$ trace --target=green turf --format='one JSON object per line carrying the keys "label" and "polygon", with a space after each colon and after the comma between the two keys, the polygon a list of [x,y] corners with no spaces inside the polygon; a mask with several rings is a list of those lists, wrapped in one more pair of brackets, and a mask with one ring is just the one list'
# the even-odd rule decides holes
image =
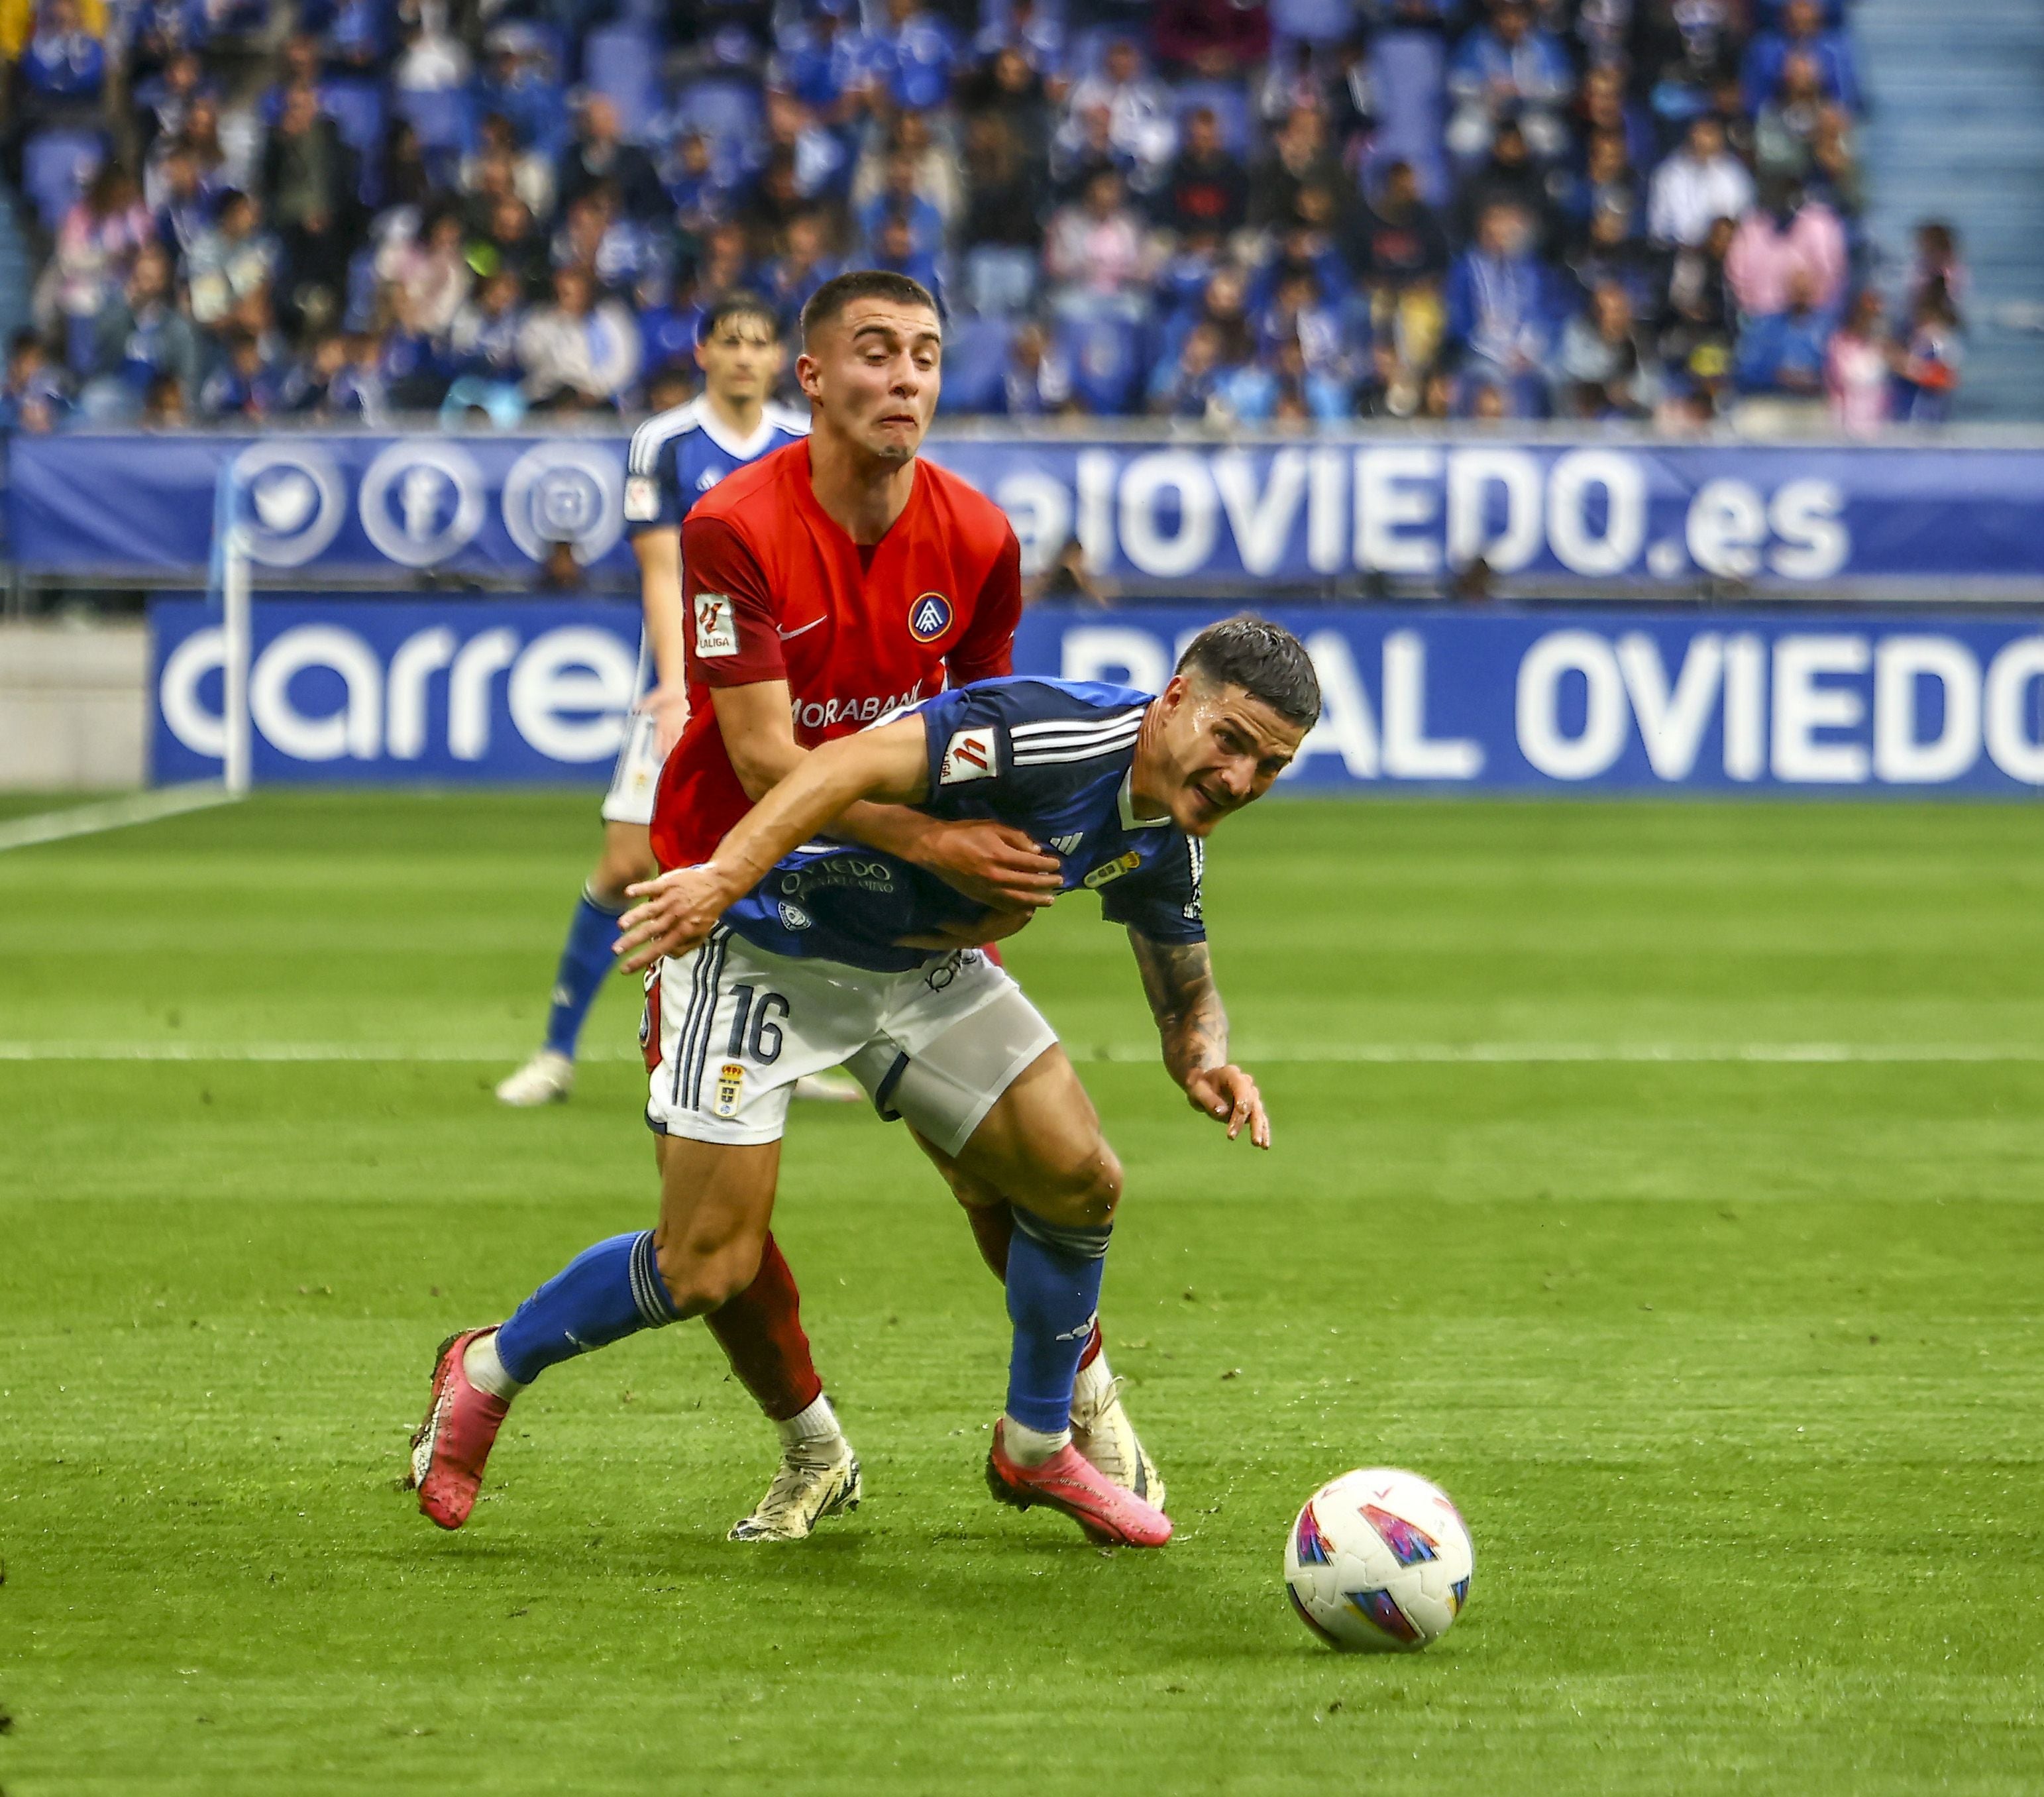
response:
{"label": "green turf", "polygon": [[[1093,1061],[1084,1070],[1132,1174],[1105,1314],[1134,1412],[1169,1474],[1181,1536],[1163,1554],[1102,1556],[1058,1519],[992,1507],[978,1473],[1005,1357],[998,1292],[903,1136],[863,1115],[805,1108],[790,1141],[779,1222],[823,1364],[866,1462],[869,1503],[802,1548],[736,1549],[720,1538],[764,1480],[772,1446],[701,1331],[683,1327],[566,1365],[521,1403],[474,1524],[444,1537],[394,1488],[434,1344],[456,1323],[493,1317],[588,1239],[651,1220],[650,1162],[628,1063],[591,1064],[571,1107],[509,1115],[487,1089],[529,1035],[594,831],[587,797],[282,797],[0,858],[0,1046],[377,1042],[494,1059],[283,1064],[0,1059],[0,1784],[10,1797],[63,1792],[1252,1791],[2034,1792],[2044,1782],[2039,1711],[2043,1064],[1343,1064],[1314,1056],[1362,1043],[2044,1045],[2044,816],[2019,807],[1274,805],[1229,827],[1211,858],[1209,913],[1242,1040],[1266,1054],[1278,1149],[1258,1159],[1191,1116],[1154,1066]],[[1320,1479],[1373,1461],[1414,1465],[1455,1494],[1478,1542],[1471,1607],[1443,1644],[1412,1660],[1333,1657],[1289,1617],[1277,1579],[1285,1526]],[[1012,960],[1077,1048],[1122,1054],[1147,1036],[1127,952],[1078,899],[1016,943]],[[636,1009],[624,981],[597,1010],[592,1039],[621,1057]]]}

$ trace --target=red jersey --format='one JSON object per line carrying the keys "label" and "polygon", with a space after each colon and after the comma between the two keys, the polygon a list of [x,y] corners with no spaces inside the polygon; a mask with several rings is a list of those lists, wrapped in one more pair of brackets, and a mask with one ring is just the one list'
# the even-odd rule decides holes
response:
{"label": "red jersey", "polygon": [[863,550],[823,509],[811,487],[809,441],[793,443],[724,478],[693,506],[681,529],[690,720],[662,770],[650,836],[663,869],[702,862],[751,807],[727,754],[709,689],[785,679],[790,690],[795,739],[805,749],[858,730],[891,710],[952,686],[1010,673],[1020,602],[1019,543],[1001,509],[958,476],[920,459],[909,504],[878,544]]}

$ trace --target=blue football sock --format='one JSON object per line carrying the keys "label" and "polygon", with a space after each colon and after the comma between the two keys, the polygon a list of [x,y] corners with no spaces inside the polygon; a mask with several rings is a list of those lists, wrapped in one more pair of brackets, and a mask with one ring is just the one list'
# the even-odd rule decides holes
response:
{"label": "blue football sock", "polygon": [[574,908],[557,972],[548,1019],[545,1047],[573,1058],[585,1018],[605,979],[616,965],[613,951],[621,912],[611,910],[594,899],[586,886]]}
{"label": "blue football sock", "polygon": [[1006,1414],[1031,1429],[1054,1435],[1068,1427],[1075,1375],[1097,1313],[1110,1229],[1053,1225],[1018,1206],[1014,1207],[1015,1232],[1009,1251],[1006,1283],[1009,1313],[1014,1326]]}
{"label": "blue football sock", "polygon": [[647,1327],[659,1327],[675,1320],[675,1313],[656,1264],[652,1231],[617,1235],[588,1248],[530,1296],[496,1334],[495,1348],[506,1373],[521,1384],[531,1383],[546,1368],[589,1350],[605,1346]]}

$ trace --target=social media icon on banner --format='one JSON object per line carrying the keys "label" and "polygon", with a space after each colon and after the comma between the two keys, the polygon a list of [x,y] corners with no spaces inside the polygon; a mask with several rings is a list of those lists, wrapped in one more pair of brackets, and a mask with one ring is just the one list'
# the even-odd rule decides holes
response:
{"label": "social media icon on banner", "polygon": [[345,520],[345,482],[330,455],[314,442],[273,440],[253,443],[236,456],[231,476],[238,495],[237,518],[250,558],[267,566],[298,566],[320,555],[330,545]]}
{"label": "social media icon on banner", "polygon": [[378,455],[363,473],[358,503],[361,522],[371,543],[390,559],[412,567],[429,567],[447,560],[472,541],[482,524],[486,508],[486,482],[474,459],[458,445],[434,439],[395,441]]}
{"label": "social media icon on banner", "polygon": [[617,444],[551,441],[535,445],[521,455],[506,474],[502,493],[502,514],[507,532],[517,547],[536,562],[544,560],[550,543],[570,542],[577,560],[586,566],[597,561],[617,543],[623,531],[623,458]]}

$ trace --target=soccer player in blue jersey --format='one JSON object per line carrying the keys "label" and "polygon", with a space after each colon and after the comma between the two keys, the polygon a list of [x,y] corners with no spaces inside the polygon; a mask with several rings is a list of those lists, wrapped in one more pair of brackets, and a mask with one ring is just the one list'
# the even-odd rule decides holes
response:
{"label": "soccer player in blue jersey", "polygon": [[1025,832],[1060,861],[1062,889],[1097,890],[1106,919],[1126,926],[1170,1071],[1195,1109],[1267,1148],[1270,1127],[1254,1079],[1228,1058],[1227,1019],[1209,963],[1201,896],[1204,837],[1225,817],[1262,794],[1291,760],[1320,711],[1319,688],[1303,647],[1277,625],[1245,616],[1212,626],[1192,641],[1163,693],[1026,678],[983,681],[945,693],[897,720],[814,749],[727,835],[709,862],[635,885],[619,947],[630,967],[663,961],[663,987],[688,999],[659,1019],[663,1051],[648,1090],[648,1122],[718,1150],[709,1177],[666,1184],[658,1227],[596,1245],[536,1292],[502,1327],[456,1338],[415,1453],[422,1508],[448,1527],[467,1514],[510,1400],[548,1365],[645,1328],[715,1311],[753,1277],[771,1216],[781,1135],[793,1083],[805,1073],[847,1062],[886,1116],[904,1118],[956,1190],[1013,1205],[1016,1227],[1006,1277],[1013,1342],[1006,1404],[989,1452],[989,1485],[1005,1503],[1058,1508],[1097,1539],[1159,1546],[1172,1531],[1162,1509],[1105,1476],[1073,1448],[1069,1423],[1078,1360],[1091,1334],[1123,1175],[1089,1099],[1047,1021],[977,945],[1016,927],[1023,914],[992,914],[902,861],[815,834],[858,801],[912,804],[942,820],[989,819]]}
{"label": "soccer player in blue jersey", "polygon": [[650,418],[632,434],[623,506],[640,571],[644,618],[632,709],[602,811],[604,844],[573,912],[552,989],[543,1046],[496,1088],[499,1100],[516,1107],[564,1100],[571,1092],[578,1042],[586,1014],[614,962],[611,951],[628,885],[657,870],[648,837],[660,767],[687,718],[679,526],[692,505],[724,476],[808,432],[808,420],[770,401],[784,360],[777,318],[763,299],[739,293],[721,300],[704,319],[695,355],[705,382],[701,397]]}

